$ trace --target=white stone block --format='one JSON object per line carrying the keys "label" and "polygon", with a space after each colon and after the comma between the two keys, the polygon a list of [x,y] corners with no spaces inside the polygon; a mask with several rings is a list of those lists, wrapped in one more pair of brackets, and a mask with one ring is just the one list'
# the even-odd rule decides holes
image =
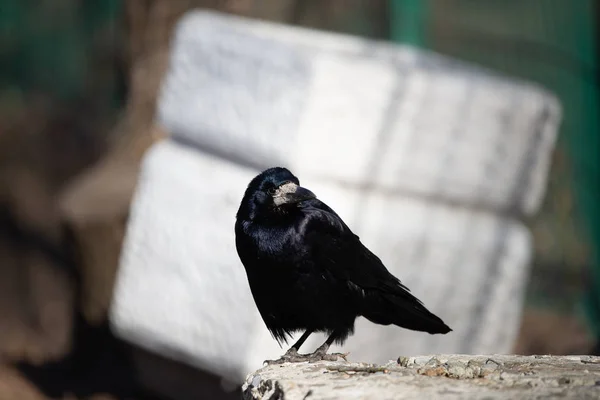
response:
{"label": "white stone block", "polygon": [[[518,330],[531,253],[530,236],[518,216],[535,212],[543,196],[551,152],[556,138],[561,109],[554,98],[533,85],[502,78],[459,62],[405,47],[206,12],[192,12],[183,19],[175,36],[172,58],[159,103],[160,119],[173,138],[157,145],[146,156],[131,212],[110,318],[118,335],[150,350],[239,382],[266,359],[278,357],[283,351],[270,336],[255,307],[234,242],[235,213],[248,182],[262,169],[276,165],[288,167],[303,183],[340,214],[370,249],[432,310],[455,330],[450,335],[431,335],[375,325],[359,318],[355,334],[344,347],[352,360],[379,362],[402,355],[441,353],[509,353]],[[324,339],[315,334],[301,350],[310,351]]]}

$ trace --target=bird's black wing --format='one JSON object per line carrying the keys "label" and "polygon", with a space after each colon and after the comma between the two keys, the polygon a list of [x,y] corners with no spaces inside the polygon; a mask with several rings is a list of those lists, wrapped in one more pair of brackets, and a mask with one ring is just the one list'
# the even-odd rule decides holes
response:
{"label": "bird's black wing", "polygon": [[334,279],[342,281],[360,298],[361,314],[372,321],[381,324],[393,323],[406,328],[434,333],[445,333],[451,330],[441,320],[426,309],[420,300],[411,294],[409,289],[397,278],[390,273],[378,257],[363,245],[360,240],[334,211],[321,201],[314,199],[303,203],[304,223],[300,228],[304,241],[315,264]]}

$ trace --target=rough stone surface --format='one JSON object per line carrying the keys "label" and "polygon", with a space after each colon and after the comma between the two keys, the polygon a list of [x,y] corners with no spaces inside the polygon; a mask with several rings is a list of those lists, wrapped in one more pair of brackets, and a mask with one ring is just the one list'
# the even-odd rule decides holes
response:
{"label": "rough stone surface", "polygon": [[380,365],[363,363],[329,362],[289,364],[268,366],[248,375],[243,386],[243,398],[247,400],[281,400],[370,399],[431,399],[435,398],[456,399],[524,399],[544,398],[600,399],[600,357],[580,356],[523,356],[501,355],[479,356],[459,355],[437,355],[435,356],[400,357],[395,361]]}

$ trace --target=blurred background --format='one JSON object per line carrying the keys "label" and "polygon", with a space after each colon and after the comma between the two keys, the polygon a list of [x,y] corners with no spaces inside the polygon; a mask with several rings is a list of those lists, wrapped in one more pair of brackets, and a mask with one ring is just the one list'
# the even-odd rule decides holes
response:
{"label": "blurred background", "polygon": [[[2,0],[0,10],[0,399],[90,398],[99,399],[125,398],[144,399],[163,398],[144,387],[130,354],[142,351],[113,337],[106,321],[130,202],[144,150],[166,135],[154,122],[156,98],[168,60],[170,35],[180,15],[193,8],[208,8],[256,18],[413,45],[482,65],[500,72],[538,82],[557,95],[562,104],[564,116],[543,208],[528,224],[534,236],[535,256],[519,338],[513,352],[523,354],[599,354],[600,322],[600,134],[598,128],[598,1],[588,0],[395,0],[227,0],[117,0],[93,1]],[[173,365],[173,374],[190,374],[183,366]]]}

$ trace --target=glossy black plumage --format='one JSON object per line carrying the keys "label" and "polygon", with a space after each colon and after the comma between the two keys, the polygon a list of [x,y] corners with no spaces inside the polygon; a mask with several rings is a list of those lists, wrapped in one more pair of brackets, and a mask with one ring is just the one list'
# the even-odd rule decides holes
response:
{"label": "glossy black plumage", "polygon": [[405,286],[385,268],[380,259],[367,249],[336,213],[308,190],[300,187],[298,179],[285,168],[276,167],[264,171],[251,181],[245,193],[236,217],[235,231],[237,252],[246,270],[251,291],[257,307],[268,329],[279,343],[287,341],[288,336],[299,330],[306,330],[305,334],[290,350],[296,351],[312,332],[324,331],[331,335],[324,345],[325,351],[335,341],[341,344],[353,332],[355,318],[361,315],[376,324],[394,324],[408,329],[432,333],[445,333],[452,331],[442,320],[427,310],[419,300],[413,296]]}

